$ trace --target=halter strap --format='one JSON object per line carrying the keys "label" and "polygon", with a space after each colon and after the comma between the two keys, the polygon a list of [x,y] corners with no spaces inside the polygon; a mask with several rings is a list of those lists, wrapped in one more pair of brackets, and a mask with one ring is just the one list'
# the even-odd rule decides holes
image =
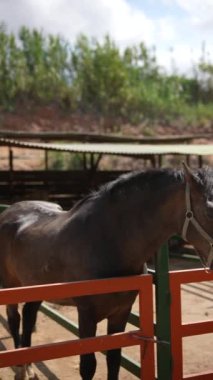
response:
{"label": "halter strap", "polygon": [[206,264],[206,268],[210,268],[213,260],[213,240],[207,232],[206,232],[195,218],[193,212],[191,208],[190,189],[189,185],[187,182],[186,184],[185,198],[186,204],[186,210],[185,219],[182,230],[182,238],[187,241],[187,232],[189,225],[190,221],[192,223],[195,228],[205,240],[209,243],[210,247]]}

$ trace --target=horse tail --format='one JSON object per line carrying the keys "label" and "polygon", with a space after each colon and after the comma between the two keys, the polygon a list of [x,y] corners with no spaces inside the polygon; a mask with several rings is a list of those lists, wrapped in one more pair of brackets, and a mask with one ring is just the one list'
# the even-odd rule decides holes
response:
{"label": "horse tail", "polygon": [[146,261],[143,265],[143,274],[148,274],[148,269]]}
{"label": "horse tail", "polygon": [[[4,204],[0,204],[0,223],[1,221],[1,214],[10,206],[5,204]],[[0,289],[3,288],[3,280],[1,276],[1,271],[0,273]]]}

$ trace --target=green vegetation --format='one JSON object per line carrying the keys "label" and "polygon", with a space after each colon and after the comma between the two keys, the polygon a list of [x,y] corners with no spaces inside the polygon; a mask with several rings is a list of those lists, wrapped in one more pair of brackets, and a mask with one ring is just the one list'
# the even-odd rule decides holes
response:
{"label": "green vegetation", "polygon": [[128,47],[122,53],[108,35],[101,43],[94,39],[88,39],[85,35],[80,35],[73,46],[58,36],[45,36],[42,32],[35,30],[30,30],[25,27],[21,28],[17,37],[12,33],[8,33],[5,24],[0,24],[0,109],[12,111],[22,104],[41,105],[54,104],[70,112],[89,113],[102,120],[112,119],[114,123],[126,121],[136,124],[145,120],[156,120],[169,122],[175,120],[182,120],[186,123],[205,123],[213,119],[213,64],[202,57],[192,70],[194,74],[190,78],[176,73],[168,74],[159,66],[154,49],[150,49],[142,43],[137,46]]}
{"label": "green vegetation", "polygon": [[51,151],[53,152],[49,152],[49,169],[54,170],[78,170],[82,169],[83,163],[82,159],[82,155],[79,153],[74,153],[76,154],[64,152],[57,152]]}

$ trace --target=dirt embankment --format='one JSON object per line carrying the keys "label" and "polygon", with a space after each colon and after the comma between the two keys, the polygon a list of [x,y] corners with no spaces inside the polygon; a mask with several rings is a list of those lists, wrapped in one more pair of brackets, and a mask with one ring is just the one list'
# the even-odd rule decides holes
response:
{"label": "dirt embankment", "polygon": [[21,106],[12,112],[0,111],[0,129],[11,130],[18,130],[39,132],[40,131],[68,131],[90,133],[88,132],[105,133],[114,133],[126,135],[141,136],[175,135],[189,134],[213,133],[213,125],[209,122],[201,126],[186,125],[182,122],[178,121],[171,124],[165,123],[150,122],[144,121],[140,124],[135,126],[124,123],[120,120],[116,120],[112,118],[103,119],[102,117],[87,114],[87,115],[81,113],[73,114],[67,111],[63,111],[56,106],[30,106],[26,104]]}

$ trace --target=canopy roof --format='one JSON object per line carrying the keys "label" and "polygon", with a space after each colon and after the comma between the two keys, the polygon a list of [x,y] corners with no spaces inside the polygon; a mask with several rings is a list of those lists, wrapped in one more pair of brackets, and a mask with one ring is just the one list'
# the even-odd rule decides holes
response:
{"label": "canopy roof", "polygon": [[213,155],[213,144],[162,144],[158,145],[152,144],[148,144],[144,145],[135,143],[131,144],[127,143],[82,143],[78,142],[66,144],[62,143],[50,143],[34,142],[15,140],[14,139],[0,138],[0,145],[13,147],[33,149],[49,151],[56,151],[76,153],[105,154],[109,155],[130,156],[159,155],[164,155],[168,154],[177,155],[195,155],[202,156]]}

